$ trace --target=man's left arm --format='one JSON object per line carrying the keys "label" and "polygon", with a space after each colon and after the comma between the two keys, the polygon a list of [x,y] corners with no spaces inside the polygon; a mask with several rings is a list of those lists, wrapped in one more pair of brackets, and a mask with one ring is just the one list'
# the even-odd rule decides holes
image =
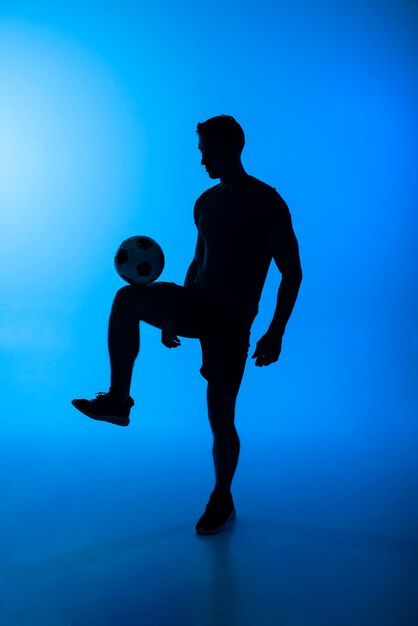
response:
{"label": "man's left arm", "polygon": [[289,227],[267,234],[274,260],[282,276],[278,292],[276,306],[272,321],[266,334],[257,342],[257,346],[252,358],[256,358],[255,365],[259,366],[268,365],[278,360],[281,350],[282,338],[296,301],[302,279],[302,272],[299,254],[298,242],[292,227]]}

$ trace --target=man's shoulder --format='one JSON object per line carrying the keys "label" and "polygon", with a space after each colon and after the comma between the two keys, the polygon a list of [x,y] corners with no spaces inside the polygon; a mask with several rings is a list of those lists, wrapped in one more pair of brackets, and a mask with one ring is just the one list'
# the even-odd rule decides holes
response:
{"label": "man's shoulder", "polygon": [[252,183],[255,190],[255,201],[257,205],[257,210],[258,216],[261,221],[266,232],[270,232],[291,226],[291,214],[287,204],[276,188],[252,176],[253,180]]}
{"label": "man's shoulder", "polygon": [[259,179],[254,176],[250,175],[248,179],[250,184],[255,188],[257,189],[264,190],[271,190],[275,188],[273,187],[260,179]]}
{"label": "man's shoulder", "polygon": [[[251,191],[265,193],[269,194],[274,193],[278,193],[275,187],[249,174],[242,189],[246,191],[250,190]],[[203,200],[210,198],[211,196],[215,196],[223,191],[222,185],[219,183],[202,192],[200,196],[197,198],[196,203],[198,203]]]}
{"label": "man's shoulder", "polygon": [[220,192],[222,188],[221,187],[220,183],[209,188],[202,192],[200,196],[196,199],[196,204],[201,202]]}
{"label": "man's shoulder", "polygon": [[276,187],[273,186],[253,176],[249,176],[249,182],[250,188],[255,192],[261,195],[265,195],[267,197],[275,196],[279,196]]}
{"label": "man's shoulder", "polygon": [[[288,211],[288,207],[284,200],[275,187],[249,174],[245,181],[239,189],[239,195],[242,194],[249,199],[250,204],[255,204],[261,211],[264,207],[266,211],[275,210]],[[202,211],[207,206],[217,202],[223,196],[224,190],[221,184],[219,183],[204,191],[197,199],[194,206],[194,217],[196,222]]]}
{"label": "man's shoulder", "polygon": [[[257,178],[249,174],[241,189],[244,193],[251,192],[269,195],[278,193],[276,188]],[[202,192],[194,204],[199,204],[217,196],[223,192],[224,190],[220,182]]]}

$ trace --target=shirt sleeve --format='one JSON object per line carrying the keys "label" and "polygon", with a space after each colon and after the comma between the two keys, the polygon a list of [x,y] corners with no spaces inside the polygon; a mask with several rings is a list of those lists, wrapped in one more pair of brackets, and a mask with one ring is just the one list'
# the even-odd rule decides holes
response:
{"label": "shirt sleeve", "polygon": [[271,188],[260,203],[260,214],[262,231],[265,233],[269,233],[280,230],[292,228],[292,221],[290,212],[288,206],[284,200],[280,195],[275,188]]}

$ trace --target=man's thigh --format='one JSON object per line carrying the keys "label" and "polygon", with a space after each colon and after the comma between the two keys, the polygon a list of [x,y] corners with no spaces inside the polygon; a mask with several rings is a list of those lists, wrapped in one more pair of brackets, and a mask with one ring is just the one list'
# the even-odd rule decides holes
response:
{"label": "man's thigh", "polygon": [[161,329],[173,331],[182,336],[189,337],[198,337],[201,331],[202,315],[204,308],[194,293],[189,289],[172,282],[157,281],[148,285],[129,285],[119,289],[114,300],[113,307],[115,311],[119,309],[125,314],[133,315],[151,325]]}
{"label": "man's thigh", "polygon": [[[154,285],[163,284],[163,289],[170,294],[172,304],[174,312],[175,322],[173,327],[169,329],[177,335],[188,338],[198,338],[202,333],[207,324],[208,316],[208,311],[203,299],[195,289],[178,285],[175,283],[163,283],[161,282]],[[161,289],[157,286],[156,289]]]}
{"label": "man's thigh", "polygon": [[229,328],[227,333],[220,331],[216,335],[212,333],[204,334],[200,339],[202,354],[202,365],[200,369],[201,375],[215,388],[221,392],[230,396],[236,397],[239,391],[244,373],[250,345],[250,328],[238,330]]}

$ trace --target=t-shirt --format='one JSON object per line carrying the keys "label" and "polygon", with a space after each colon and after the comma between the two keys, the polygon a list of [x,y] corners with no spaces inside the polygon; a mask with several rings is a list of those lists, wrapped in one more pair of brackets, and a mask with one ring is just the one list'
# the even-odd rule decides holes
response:
{"label": "t-shirt", "polygon": [[279,229],[292,228],[291,214],[287,205],[276,189],[248,174],[241,183],[231,191],[220,183],[208,189],[196,200],[194,208],[194,220],[199,233],[204,243],[204,253],[194,280],[194,287],[205,296],[231,307],[236,307],[241,314],[255,317],[264,284],[272,258],[272,252],[266,235]]}

